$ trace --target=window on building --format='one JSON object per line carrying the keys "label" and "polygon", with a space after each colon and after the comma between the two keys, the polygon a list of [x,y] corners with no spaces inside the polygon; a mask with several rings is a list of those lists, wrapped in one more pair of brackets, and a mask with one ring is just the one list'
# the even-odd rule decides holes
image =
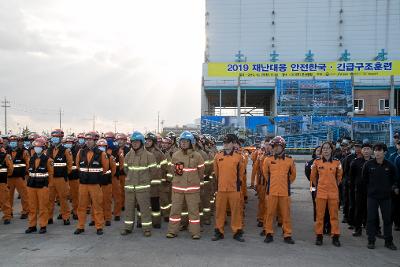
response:
{"label": "window on building", "polygon": [[364,99],[355,99],[354,102],[354,111],[364,111]]}
{"label": "window on building", "polygon": [[379,111],[388,111],[389,109],[389,100],[387,99],[379,99]]}

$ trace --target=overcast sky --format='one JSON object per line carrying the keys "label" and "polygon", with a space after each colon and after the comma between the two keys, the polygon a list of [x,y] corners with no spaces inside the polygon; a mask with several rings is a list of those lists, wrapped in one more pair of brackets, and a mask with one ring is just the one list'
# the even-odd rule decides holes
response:
{"label": "overcast sky", "polygon": [[[190,123],[200,116],[200,91],[205,38],[204,19],[205,5],[203,0],[107,0],[0,0],[0,98],[7,97],[11,102],[8,127],[16,131],[27,124],[30,129],[37,131],[58,127],[58,109],[63,108],[63,129],[79,131],[91,130],[93,114],[96,114],[96,127],[98,131],[114,130],[114,120],[118,120],[117,131],[152,130],[157,127],[157,110],[167,126]],[[4,110],[0,109],[0,128],[4,132]]]}

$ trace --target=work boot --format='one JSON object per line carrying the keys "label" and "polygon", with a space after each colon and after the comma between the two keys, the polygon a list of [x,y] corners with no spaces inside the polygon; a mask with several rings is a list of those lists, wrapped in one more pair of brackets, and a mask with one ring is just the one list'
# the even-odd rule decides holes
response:
{"label": "work boot", "polygon": [[35,225],[34,227],[30,227],[24,232],[27,234],[32,233],[37,231],[37,227]]}
{"label": "work boot", "polygon": [[6,225],[10,224],[10,220],[9,219],[5,219],[4,221],[4,225]]}
{"label": "work boot", "polygon": [[53,224],[53,219],[51,218],[49,219],[48,220],[48,224]]}
{"label": "work boot", "polygon": [[27,219],[28,218],[28,214],[21,214],[20,219]]}
{"label": "work boot", "polygon": [[63,218],[62,219],[62,214],[60,214],[57,216],[57,220],[62,220]]}
{"label": "work boot", "polygon": [[257,227],[263,227],[263,222],[259,221],[257,224]]}
{"label": "work boot", "polygon": [[82,229],[79,229],[79,228],[75,230],[74,234],[77,235],[78,235],[84,232],[86,230]]}
{"label": "work boot", "polygon": [[368,241],[368,243],[367,248],[370,249],[375,249],[375,242],[373,241]]}
{"label": "work boot", "polygon": [[172,233],[167,233],[166,238],[175,238],[178,236],[176,234]]}
{"label": "work boot", "polygon": [[389,242],[385,242],[385,247],[391,250],[397,250],[397,248],[392,241],[387,241]]}
{"label": "work boot", "polygon": [[293,237],[285,237],[284,240],[285,243],[290,244],[295,244],[295,241],[291,238]]}
{"label": "work boot", "polygon": [[340,241],[339,240],[339,235],[334,235],[332,238],[332,244],[337,247],[340,247],[341,245]]}
{"label": "work boot", "polygon": [[67,219],[63,221],[63,224],[66,225],[70,225],[70,221],[71,220]]}
{"label": "work boot", "polygon": [[73,213],[72,217],[73,217],[74,220],[78,220],[78,218],[77,214]]}
{"label": "work boot", "polygon": [[111,221],[105,221],[105,226],[111,226]]}
{"label": "work boot", "polygon": [[192,239],[195,240],[199,240],[201,238],[200,235],[195,235],[197,234],[193,235],[192,234]]}
{"label": "work boot", "polygon": [[125,206],[123,206],[122,209],[122,211],[125,211]]}
{"label": "work boot", "polygon": [[151,231],[149,230],[145,230],[143,233],[145,237],[150,237],[151,235]]}
{"label": "work boot", "polygon": [[39,231],[39,234],[43,234],[47,232],[47,231],[46,227],[41,227]]}
{"label": "work boot", "polygon": [[240,242],[245,242],[245,239],[243,237],[243,231],[241,230],[239,230],[234,234],[233,239],[234,239]]}
{"label": "work boot", "polygon": [[120,216],[115,216],[114,219],[114,221],[120,221]]}
{"label": "work boot", "polygon": [[103,235],[103,229],[99,228],[101,229],[97,229],[96,234],[99,235]]}
{"label": "work boot", "polygon": [[212,236],[212,241],[217,241],[221,239],[224,239],[224,234],[223,234],[217,229],[215,229],[215,233],[213,237]]}
{"label": "work boot", "polygon": [[323,235],[319,234],[321,235],[317,235],[315,244],[318,246],[321,246],[323,243]]}
{"label": "work boot", "polygon": [[95,224],[95,223],[96,222],[92,221],[87,225],[92,226],[96,225]]}
{"label": "work boot", "polygon": [[359,228],[355,230],[352,235],[354,237],[358,237],[362,235],[362,230],[363,229]]}
{"label": "work boot", "polygon": [[269,243],[273,242],[273,236],[271,234],[267,234],[265,240],[264,241],[265,243]]}
{"label": "work boot", "polygon": [[124,236],[132,233],[132,230],[124,229],[122,230],[121,230],[120,234]]}

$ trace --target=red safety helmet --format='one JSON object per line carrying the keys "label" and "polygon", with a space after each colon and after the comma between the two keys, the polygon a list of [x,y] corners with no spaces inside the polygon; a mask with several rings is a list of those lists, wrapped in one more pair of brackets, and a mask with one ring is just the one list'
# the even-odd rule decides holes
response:
{"label": "red safety helmet", "polygon": [[75,143],[76,141],[75,137],[71,136],[68,136],[62,140],[64,141],[62,142],[67,143]]}
{"label": "red safety helmet", "polygon": [[270,143],[272,146],[277,145],[281,145],[284,149],[286,146],[286,142],[284,138],[280,136],[277,136],[273,138]]}
{"label": "red safety helmet", "polygon": [[51,132],[51,136],[54,137],[64,137],[64,133],[63,130],[59,129],[55,129]]}
{"label": "red safety helmet", "polygon": [[97,146],[106,146],[107,148],[107,140],[105,139],[99,139],[96,143]]}
{"label": "red safety helmet", "polygon": [[104,134],[104,138],[109,138],[114,140],[115,138],[115,134],[112,132],[107,132]]}
{"label": "red safety helmet", "polygon": [[12,141],[20,141],[21,137],[20,139],[20,136],[14,135],[10,135],[9,138],[10,143]]}
{"label": "red safety helmet", "polygon": [[126,134],[122,133],[118,133],[115,135],[115,139],[118,140],[122,140],[120,139],[127,140],[128,139]]}
{"label": "red safety helmet", "polygon": [[86,133],[84,138],[87,139],[91,139],[95,140],[95,141],[99,139],[99,135],[98,133],[94,131],[91,131]]}
{"label": "red safety helmet", "polygon": [[43,138],[39,137],[40,138],[35,139],[32,144],[35,147],[44,147],[46,146],[46,142]]}
{"label": "red safety helmet", "polygon": [[37,140],[35,139],[39,138],[39,134],[35,133],[30,133],[28,137],[29,140],[32,141]]}

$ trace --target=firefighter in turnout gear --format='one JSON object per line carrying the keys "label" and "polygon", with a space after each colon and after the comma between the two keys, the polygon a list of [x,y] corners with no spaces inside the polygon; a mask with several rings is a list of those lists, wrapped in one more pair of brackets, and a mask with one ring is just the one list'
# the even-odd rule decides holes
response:
{"label": "firefighter in turnout gear", "polygon": [[269,243],[273,241],[273,222],[277,215],[279,209],[279,214],[282,218],[282,226],[284,238],[284,241],[289,244],[294,244],[292,237],[292,231],[290,213],[290,197],[291,191],[290,186],[294,181],[296,177],[296,170],[294,160],[289,156],[285,154],[285,150],[286,142],[282,137],[278,136],[271,140],[274,155],[266,158],[263,163],[263,174],[265,178],[267,187],[266,190],[266,217],[264,221],[264,229],[266,236],[264,242]]}
{"label": "firefighter in turnout gear", "polygon": [[310,179],[313,184],[316,185],[316,215],[315,232],[317,237],[316,240],[316,245],[322,245],[325,210],[328,208],[330,217],[332,241],[334,246],[340,247],[339,235],[340,235],[338,216],[339,206],[339,188],[338,186],[341,182],[343,173],[342,166],[339,160],[333,158],[332,154],[334,149],[333,145],[329,142],[325,142],[321,147],[321,158],[317,158],[312,165]]}
{"label": "firefighter in turnout gear", "polygon": [[65,225],[70,225],[70,210],[68,202],[69,187],[67,182],[68,174],[70,174],[72,170],[73,160],[72,152],[68,149],[63,146],[61,141],[65,133],[60,129],[55,129],[51,134],[51,144],[48,149],[46,154],[54,161],[54,176],[49,179],[49,195],[50,199],[48,216],[49,214],[49,224],[53,224],[53,215],[56,198],[57,196],[60,203],[60,207],[61,215]]}
{"label": "firefighter in turnout gear", "polygon": [[196,143],[194,136],[190,132],[184,131],[180,136],[180,150],[174,153],[171,160],[174,170],[174,176],[172,182],[172,204],[168,229],[167,238],[172,238],[176,237],[180,227],[182,207],[184,203],[186,203],[189,219],[189,230],[193,239],[200,239],[200,217],[199,213],[200,195],[200,183],[204,175],[204,158],[197,152],[193,150]]}
{"label": "firefighter in turnout gear", "polygon": [[37,223],[39,223],[40,228],[39,233],[43,234],[47,232],[46,228],[48,223],[49,190],[48,186],[50,181],[53,177],[54,172],[53,161],[49,156],[44,153],[45,145],[45,141],[39,137],[33,143],[35,153],[34,153],[29,162],[29,177],[27,183],[28,188],[29,208],[30,208],[29,215],[29,228],[24,232],[28,234],[37,231]]}
{"label": "firefighter in turnout gear", "polygon": [[173,175],[170,168],[171,164],[171,158],[170,151],[172,143],[172,141],[170,138],[166,137],[167,138],[163,138],[162,143],[161,151],[163,152],[167,161],[167,170],[165,171],[161,180],[160,193],[160,205],[162,216],[163,217],[165,222],[169,222],[169,217],[171,205],[171,183]]}
{"label": "firefighter in turnout gear", "polygon": [[24,150],[19,144],[21,139],[15,135],[11,135],[9,138],[9,148],[7,153],[11,155],[13,162],[13,173],[7,177],[7,182],[10,192],[10,205],[13,209],[14,197],[14,192],[16,189],[21,197],[21,202],[22,208],[21,215],[20,219],[27,219],[28,217],[29,208],[27,192],[27,188],[25,179],[29,166],[29,161],[30,157],[28,151]]}
{"label": "firefighter in turnout gear", "polygon": [[11,219],[12,215],[12,211],[9,198],[10,196],[9,189],[7,183],[7,177],[12,174],[13,170],[13,164],[11,156],[6,151],[4,147],[4,143],[3,138],[0,137],[0,208],[3,213],[3,218],[4,224],[10,224]]}
{"label": "firefighter in turnout gear", "polygon": [[125,212],[124,227],[121,231],[121,235],[129,235],[133,230],[136,212],[136,208],[139,208],[138,214],[140,210],[141,219],[141,223],[144,235],[147,237],[151,236],[152,221],[151,214],[150,194],[151,186],[151,181],[157,177],[158,173],[156,160],[153,154],[144,149],[145,140],[143,135],[139,132],[133,132],[131,138],[132,148],[125,157],[124,170],[127,175],[125,186],[125,190],[126,200],[125,205],[126,209]]}
{"label": "firefighter in turnout gear", "polygon": [[156,160],[157,166],[157,174],[154,179],[151,180],[151,191],[150,191],[152,214],[152,222],[154,228],[161,228],[161,217],[160,196],[160,192],[162,180],[165,175],[167,171],[168,163],[164,154],[162,153],[157,144],[158,140],[156,135],[152,133],[148,133],[145,137],[145,147],[147,151],[153,154]]}
{"label": "firefighter in turnout gear", "polygon": [[99,137],[96,132],[90,132],[85,135],[85,141],[86,145],[80,149],[76,158],[76,166],[78,167],[80,183],[79,190],[78,222],[76,231],[73,233],[78,235],[84,232],[84,228],[85,226],[87,213],[85,212],[90,203],[92,207],[92,215],[94,219],[96,229],[98,235],[102,235],[103,233],[104,216],[102,204],[103,198],[102,190],[100,185],[103,178],[109,169],[109,160],[106,153],[97,148],[95,144]]}
{"label": "firefighter in turnout gear", "polygon": [[229,205],[231,212],[231,227],[234,234],[233,238],[240,242],[244,242],[243,236],[243,228],[242,230],[243,223],[241,193],[241,186],[247,186],[242,184],[242,177],[244,174],[245,165],[242,156],[234,151],[234,143],[238,142],[236,135],[232,134],[227,134],[224,139],[224,150],[215,156],[213,165],[218,186],[216,201],[216,211],[215,234],[212,240],[215,241],[224,238],[224,228],[226,215],[227,205]]}

